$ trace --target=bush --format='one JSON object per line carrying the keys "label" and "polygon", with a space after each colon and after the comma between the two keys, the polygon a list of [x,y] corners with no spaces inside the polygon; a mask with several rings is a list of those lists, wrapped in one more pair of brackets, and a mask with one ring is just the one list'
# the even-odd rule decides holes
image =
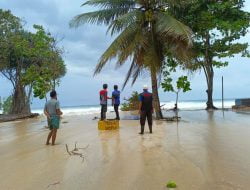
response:
{"label": "bush", "polygon": [[3,102],[3,106],[2,104],[3,110],[3,114],[9,114],[11,111],[12,101],[13,97],[11,96],[10,96],[5,100]]}
{"label": "bush", "polygon": [[121,105],[121,110],[124,111],[129,111],[138,110],[139,106],[139,93],[135,91],[136,92],[133,92],[130,98],[126,100],[126,102]]}
{"label": "bush", "polygon": [[168,188],[176,188],[177,186],[175,182],[173,181],[169,181],[166,186]]}

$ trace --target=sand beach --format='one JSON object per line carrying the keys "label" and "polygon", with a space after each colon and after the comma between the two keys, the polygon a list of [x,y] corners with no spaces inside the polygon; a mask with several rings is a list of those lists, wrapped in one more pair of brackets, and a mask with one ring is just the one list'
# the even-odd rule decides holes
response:
{"label": "sand beach", "polygon": [[[0,189],[7,190],[55,189],[113,190],[164,190],[167,181],[174,180],[178,186],[178,190],[209,190],[213,189],[228,190],[245,190],[250,188],[250,143],[249,139],[250,133],[250,118],[248,113],[238,113],[230,111],[223,112],[219,111],[212,112],[202,111],[184,111],[180,112],[182,119],[179,123],[171,122],[156,121],[153,127],[154,133],[140,136],[138,121],[134,120],[120,120],[120,130],[112,131],[97,131],[97,120],[91,120],[96,115],[86,115],[64,116],[62,122],[61,128],[58,133],[57,146],[46,146],[45,141],[49,130],[43,127],[46,125],[46,119],[42,116],[38,118],[0,124]],[[74,149],[75,141],[78,147],[86,148],[79,151],[84,155],[84,160],[78,155],[69,155],[66,150],[65,143],[70,149]]]}

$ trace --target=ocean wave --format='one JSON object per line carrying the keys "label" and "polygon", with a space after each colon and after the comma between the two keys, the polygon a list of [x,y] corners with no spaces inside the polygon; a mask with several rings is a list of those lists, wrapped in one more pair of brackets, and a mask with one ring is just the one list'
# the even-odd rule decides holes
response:
{"label": "ocean wave", "polygon": [[[178,108],[181,110],[194,110],[205,109],[206,107],[206,101],[183,101],[178,103]],[[161,104],[163,109],[169,109],[174,108],[175,102],[176,101],[172,101],[168,102],[162,102]],[[224,102],[224,108],[230,108],[236,103],[232,100],[229,100]],[[214,101],[214,106],[218,108],[222,108],[222,102],[220,101]]]}
{"label": "ocean wave", "polygon": [[[64,115],[82,115],[99,114],[101,109],[100,106],[96,105],[92,105],[94,106],[88,106],[70,107],[62,108]],[[181,110],[194,110],[205,109],[206,107],[206,101],[182,101],[178,103],[178,108]],[[175,101],[171,101],[167,102],[161,102],[162,108],[168,110],[166,109],[171,109],[174,107]],[[224,102],[224,108],[230,108],[235,104],[233,100],[228,100]],[[214,105],[219,108],[223,107],[222,106],[222,102],[220,101],[214,101]],[[43,110],[41,109],[32,109],[32,112],[36,113],[43,114]],[[113,107],[112,106],[108,106],[108,111],[113,111]]]}

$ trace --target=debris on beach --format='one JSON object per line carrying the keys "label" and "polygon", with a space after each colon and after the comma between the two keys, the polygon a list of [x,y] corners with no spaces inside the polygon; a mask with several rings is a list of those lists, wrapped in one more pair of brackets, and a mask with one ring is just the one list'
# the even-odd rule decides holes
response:
{"label": "debris on beach", "polygon": [[47,189],[51,187],[52,186],[54,186],[60,184],[60,181],[57,182],[53,183],[52,183],[47,186]]}
{"label": "debris on beach", "polygon": [[171,117],[166,117],[160,120],[165,121],[178,121],[182,118],[181,117],[175,116]]}
{"label": "debris on beach", "polygon": [[95,117],[91,120],[96,120],[101,119],[99,117]]}
{"label": "debris on beach", "polygon": [[66,146],[66,150],[69,155],[72,156],[73,155],[74,156],[78,156],[83,159],[81,160],[84,161],[84,157],[85,158],[82,152],[78,151],[80,150],[84,150],[88,148],[89,146],[88,144],[86,147],[82,148],[78,148],[77,146],[77,142],[75,142],[75,146],[73,150],[69,150],[69,148],[67,144],[64,146]]}

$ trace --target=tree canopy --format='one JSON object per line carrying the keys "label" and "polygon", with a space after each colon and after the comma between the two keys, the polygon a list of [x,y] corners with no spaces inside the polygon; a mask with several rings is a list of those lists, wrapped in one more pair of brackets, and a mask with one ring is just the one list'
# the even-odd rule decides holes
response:
{"label": "tree canopy", "polygon": [[238,54],[242,56],[249,56],[248,43],[241,40],[239,40],[247,34],[250,23],[250,13],[243,10],[245,1],[243,0],[223,0],[216,1],[212,0],[197,0],[190,4],[180,10],[177,6],[170,11],[180,20],[187,25],[190,26],[194,33],[194,47],[195,57],[193,63],[190,68],[194,70],[203,68],[207,81],[208,90],[207,88],[208,99],[207,104],[207,109],[214,108],[212,96],[213,92],[213,87],[214,67],[218,68],[223,67],[228,65],[228,62],[222,58],[232,57]]}
{"label": "tree canopy", "polygon": [[42,26],[34,25],[35,32],[30,32],[24,29],[19,18],[12,15],[10,11],[6,11],[0,10],[0,44],[1,48],[0,57],[0,73],[12,83],[13,87],[13,94],[12,109],[11,113],[17,114],[18,113],[30,113],[30,98],[33,90],[35,97],[44,98],[47,92],[55,87],[56,84],[59,84],[59,79],[67,72],[62,57],[62,50],[57,45],[56,41],[49,32],[46,32]]}

